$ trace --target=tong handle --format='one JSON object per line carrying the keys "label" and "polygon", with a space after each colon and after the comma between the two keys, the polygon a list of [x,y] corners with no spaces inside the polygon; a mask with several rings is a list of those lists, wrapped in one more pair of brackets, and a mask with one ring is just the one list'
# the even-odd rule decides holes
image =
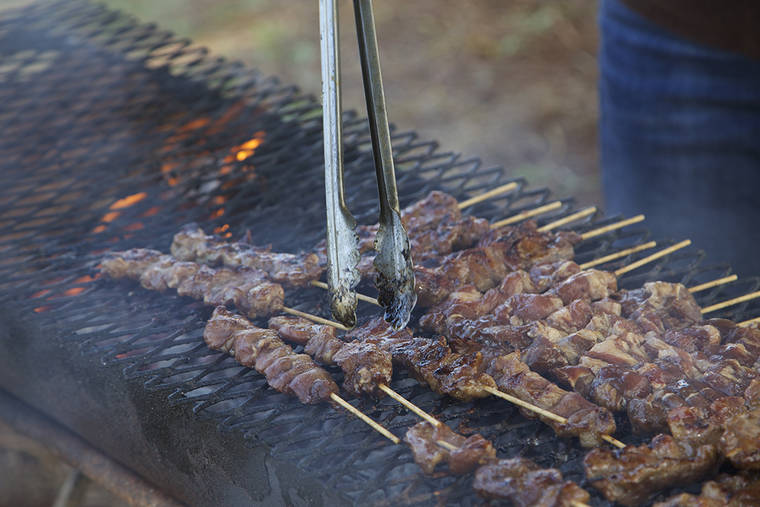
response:
{"label": "tong handle", "polygon": [[381,215],[386,215],[390,208],[400,214],[392,150],[379,57],[372,4],[371,0],[354,0],[355,13],[360,57],[369,122],[373,153],[377,175],[380,198]]}
{"label": "tong handle", "polygon": [[374,18],[371,0],[354,0],[356,23],[359,49],[375,166],[377,176],[380,205],[379,225],[375,241],[376,254],[374,264],[377,274],[375,282],[378,292],[378,301],[385,309],[385,319],[396,329],[402,329],[408,322],[416,302],[414,271],[408,238],[401,220],[392,150],[380,65]]}
{"label": "tong handle", "polygon": [[360,279],[357,267],[360,258],[358,250],[358,239],[355,232],[356,222],[346,206],[343,182],[342,116],[337,0],[319,0],[320,18],[320,47],[321,55],[325,176],[325,189],[327,224],[327,233],[326,237],[328,265],[327,276],[333,316],[347,327],[354,327],[356,320],[357,297],[354,290]]}

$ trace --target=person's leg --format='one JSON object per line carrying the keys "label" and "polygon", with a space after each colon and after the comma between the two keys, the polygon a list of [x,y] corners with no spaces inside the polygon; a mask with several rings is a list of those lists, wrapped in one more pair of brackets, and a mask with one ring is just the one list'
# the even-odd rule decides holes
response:
{"label": "person's leg", "polygon": [[654,25],[615,0],[602,0],[600,10],[601,45],[600,52],[600,137],[604,192],[608,212],[625,214],[646,213],[648,225],[656,237],[689,238],[708,253],[708,260],[731,263],[740,275],[760,275],[760,62],[688,42]]}

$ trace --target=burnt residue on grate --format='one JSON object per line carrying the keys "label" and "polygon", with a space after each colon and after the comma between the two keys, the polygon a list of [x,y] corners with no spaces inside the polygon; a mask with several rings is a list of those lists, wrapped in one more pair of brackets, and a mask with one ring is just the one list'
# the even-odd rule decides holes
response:
{"label": "burnt residue on grate", "polygon": [[[43,409],[186,502],[210,504],[221,498],[232,504],[266,500],[387,504],[480,503],[470,490],[471,477],[424,477],[404,445],[392,446],[361,423],[327,406],[307,407],[267,388],[262,376],[205,347],[201,332],[211,310],[177,295],[149,293],[132,282],[99,280],[96,267],[103,251],[143,246],[168,251],[172,236],[185,222],[198,221],[205,229],[236,240],[247,234],[254,243],[292,252],[313,247],[325,234],[320,110],[317,100],[241,66],[214,57],[192,43],[98,6],[69,0],[5,13],[0,22],[0,168],[3,184],[0,188],[0,385]],[[567,477],[582,483],[582,451],[575,441],[557,439],[548,427],[522,417],[507,403],[491,399],[462,404],[435,395],[398,371],[392,387],[464,434],[476,431],[493,440],[501,457],[525,456],[561,469]],[[510,180],[506,170],[443,151],[412,133],[392,131],[401,205],[407,205],[435,188],[464,198]],[[350,208],[360,222],[369,223],[377,216],[376,186],[366,121],[349,112],[344,117],[346,185]],[[624,276],[620,286],[633,288],[648,280],[663,279],[695,284],[730,273],[730,267],[705,263],[701,251],[683,250]],[[467,212],[494,220],[548,202],[549,192],[519,181],[518,191],[470,208]],[[634,226],[582,243],[577,250],[580,263],[649,239],[646,229]],[[390,400],[362,400],[359,407],[400,436],[416,419]],[[326,294],[316,288],[286,293],[288,305],[327,316]],[[757,279],[699,293],[703,305],[758,288]],[[726,310],[723,315],[739,321],[760,314],[758,304],[749,302]],[[579,232],[613,221],[616,217],[594,216],[574,225]],[[570,212],[571,199],[558,210],[539,219],[543,223]],[[360,322],[378,313],[378,309],[362,306]],[[617,437],[632,443],[636,437],[623,430]],[[74,393],[65,400],[53,393]]]}

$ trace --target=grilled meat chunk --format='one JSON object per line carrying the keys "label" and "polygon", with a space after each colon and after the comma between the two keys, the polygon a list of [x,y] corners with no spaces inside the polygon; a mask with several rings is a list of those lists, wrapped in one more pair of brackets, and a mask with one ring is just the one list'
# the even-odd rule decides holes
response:
{"label": "grilled meat chunk", "polygon": [[[421,421],[410,428],[406,433],[404,439],[410,447],[413,453],[415,461],[425,473],[429,475],[433,473],[437,465],[443,462],[447,463],[451,473],[455,475],[466,474],[482,464],[489,463],[496,459],[495,450],[490,442],[477,433],[469,437],[465,437],[454,432],[447,426],[443,424],[435,426],[426,421]],[[437,442],[444,442],[443,445]]]}
{"label": "grilled meat chunk", "polygon": [[274,316],[269,319],[269,328],[276,330],[284,340],[304,346],[304,351],[318,361],[324,364],[333,364],[335,355],[346,343],[335,337],[335,328],[331,326],[319,325],[300,317],[286,316]]}
{"label": "grilled meat chunk", "polygon": [[729,459],[734,466],[741,469],[760,470],[760,405],[752,409],[735,414],[728,418],[725,423],[725,430],[721,438],[720,445],[724,455]]}
{"label": "grilled meat chunk", "polygon": [[623,315],[639,324],[646,331],[655,331],[660,335],[669,329],[676,329],[699,323],[701,319],[700,307],[686,287],[681,284],[657,281],[645,283],[643,288],[630,291],[623,292],[620,300],[623,310]]}
{"label": "grilled meat chunk", "polygon": [[508,273],[542,263],[548,263],[571,258],[573,254],[573,244],[579,239],[577,235],[561,233],[539,232],[534,221],[526,221],[514,226],[509,226],[490,232],[483,237],[476,247],[468,249],[446,256],[436,268],[416,267],[415,274],[419,303],[423,306],[432,306],[444,300],[453,291],[466,285],[471,285],[483,292],[498,285]]}
{"label": "grilled meat chunk", "polygon": [[444,339],[440,338],[433,340],[422,338],[415,338],[395,341],[390,345],[394,360],[409,369],[413,376],[420,381],[426,383],[433,391],[451,396],[458,400],[465,401],[489,396],[488,392],[484,390],[485,386],[495,388],[496,384],[491,376],[481,371],[482,355],[478,353],[470,354],[455,353],[449,347]]}
{"label": "grilled meat chunk", "polygon": [[649,445],[629,446],[619,450],[604,448],[592,449],[583,460],[586,477],[595,488],[601,491],[608,500],[628,506],[640,505],[665,488],[673,487],[701,479],[711,472],[717,466],[719,455],[716,447],[710,444],[694,447],[680,442],[668,435],[661,434],[653,438]]}
{"label": "grilled meat chunk", "polygon": [[480,496],[488,499],[507,500],[514,506],[525,507],[571,507],[578,504],[587,504],[590,499],[590,494],[571,481],[564,480],[560,471],[556,469],[543,469],[530,460],[523,458],[513,458],[482,466],[476,470],[473,487]]}
{"label": "grilled meat chunk", "polygon": [[[500,390],[567,419],[565,423],[541,417],[543,421],[549,425],[561,436],[577,436],[584,447],[593,447],[602,444],[602,435],[612,435],[616,429],[614,419],[608,411],[589,402],[576,393],[566,391],[533,371],[521,360],[519,352],[487,359],[485,371],[492,376]],[[531,413],[525,413],[529,417],[536,417]]]}
{"label": "grilled meat chunk", "polygon": [[379,384],[389,384],[392,374],[392,357],[386,346],[377,338],[366,335],[360,340],[345,342],[335,337],[335,327],[316,325],[302,318],[277,316],[270,319],[269,324],[270,328],[276,329],[284,339],[306,346],[305,352],[324,364],[337,364],[345,373],[343,388],[356,395],[367,394],[379,396],[383,393],[378,389]]}
{"label": "grilled meat chunk", "polygon": [[243,266],[264,271],[272,281],[295,286],[305,286],[312,280],[318,280],[324,270],[317,255],[313,253],[294,254],[273,252],[268,248],[262,248],[240,242],[228,242],[216,236],[208,235],[196,224],[192,223],[184,226],[174,237],[171,247],[171,254],[179,260],[215,265],[220,264],[233,267]]}
{"label": "grilled meat chunk", "polygon": [[571,260],[564,259],[554,262],[544,263],[531,266],[529,270],[529,276],[535,288],[535,292],[543,292],[550,288],[558,285],[563,281],[582,271],[579,265]]}
{"label": "grilled meat chunk", "polygon": [[[471,247],[491,228],[487,220],[470,216],[463,216],[454,197],[443,192],[433,191],[424,198],[401,210],[401,219],[407,233],[413,258],[418,265],[436,264],[441,257],[459,249]],[[362,255],[358,268],[364,277],[373,273],[374,243],[378,228],[377,224],[361,225],[356,228],[359,250]],[[326,258],[326,244],[323,240],[316,247],[316,252],[322,259]]]}
{"label": "grilled meat chunk", "polygon": [[139,280],[143,287],[150,290],[176,289],[179,295],[201,300],[208,305],[213,306],[234,304],[240,310],[250,317],[260,317],[278,310],[283,307],[284,293],[281,285],[269,281],[265,272],[242,266],[233,269],[224,267],[217,268],[180,261],[173,257],[154,250],[133,249],[122,252],[112,252],[106,255],[101,263],[101,268],[105,273],[114,278],[126,277]]}
{"label": "grilled meat chunk", "polygon": [[747,474],[741,474],[733,476],[723,475],[714,480],[704,483],[700,495],[685,493],[679,494],[664,501],[655,503],[653,507],[748,507],[760,505],[760,476]]}
{"label": "grilled meat chunk", "polygon": [[307,354],[295,354],[291,347],[282,342],[275,330],[258,328],[243,317],[236,314],[219,305],[215,310],[204,330],[204,339],[209,347],[229,353],[242,365],[253,368],[265,375],[270,386],[279,391],[296,396],[302,403],[313,404],[329,400],[332,393],[338,393],[338,387],[327,372],[317,366]]}
{"label": "grilled meat chunk", "polygon": [[582,299],[590,302],[604,299],[617,292],[617,279],[614,273],[593,269],[589,269],[577,273],[569,277],[554,287],[550,292],[560,297],[565,305],[575,300]]}
{"label": "grilled meat chunk", "polygon": [[378,384],[390,384],[392,373],[392,357],[389,351],[378,341],[367,340],[347,342],[334,356],[334,361],[345,372],[344,388],[355,394],[368,393],[377,396],[381,395]]}

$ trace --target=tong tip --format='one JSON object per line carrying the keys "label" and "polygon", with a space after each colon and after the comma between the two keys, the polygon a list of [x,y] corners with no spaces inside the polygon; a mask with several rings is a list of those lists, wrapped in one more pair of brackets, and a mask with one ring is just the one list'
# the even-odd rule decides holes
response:
{"label": "tong tip", "polygon": [[393,217],[389,220],[381,220],[377,235],[375,248],[377,252],[374,263],[377,273],[375,281],[378,292],[378,301],[385,309],[384,319],[390,323],[393,328],[398,330],[406,326],[416,303],[415,282],[414,271],[408,238],[400,219],[400,215],[394,211],[389,214]]}
{"label": "tong tip", "polygon": [[337,287],[331,293],[331,310],[333,317],[348,328],[353,328],[356,324],[356,317],[357,297],[356,292],[345,287]]}

